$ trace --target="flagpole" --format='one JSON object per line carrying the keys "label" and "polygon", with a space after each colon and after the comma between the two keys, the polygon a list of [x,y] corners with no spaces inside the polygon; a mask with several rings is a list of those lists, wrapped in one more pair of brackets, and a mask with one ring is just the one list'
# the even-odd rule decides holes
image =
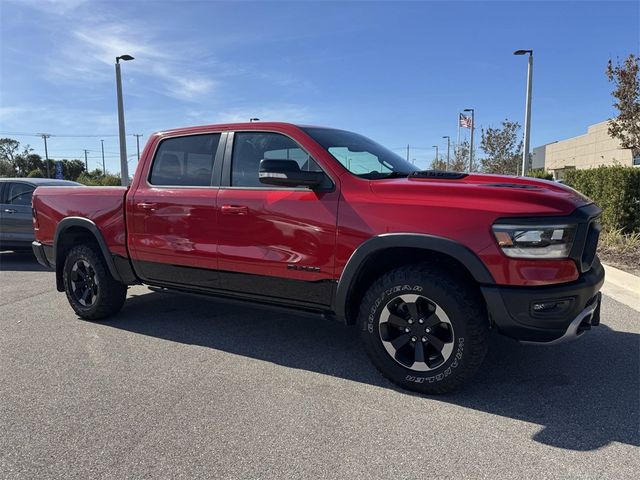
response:
{"label": "flagpole", "polygon": [[461,119],[460,114],[461,116],[460,112],[458,115],[457,130],[457,134],[456,149],[460,148],[459,147],[460,141],[460,123]]}
{"label": "flagpole", "polygon": [[472,171],[473,161],[473,142],[474,138],[475,120],[475,109],[466,109],[463,111],[471,113],[470,137],[470,141],[469,164],[469,173],[473,172]]}

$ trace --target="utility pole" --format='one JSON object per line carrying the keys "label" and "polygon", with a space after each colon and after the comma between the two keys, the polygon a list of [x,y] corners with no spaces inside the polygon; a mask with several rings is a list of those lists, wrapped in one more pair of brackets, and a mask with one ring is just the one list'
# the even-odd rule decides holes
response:
{"label": "utility pole", "polygon": [[47,143],[47,139],[51,137],[51,136],[52,135],[43,133],[41,136],[43,138],[44,142],[45,154],[45,158],[46,168],[47,178],[51,178],[50,176],[50,172],[49,161]]}
{"label": "utility pole", "polygon": [[471,124],[470,141],[469,164],[469,173],[473,172],[472,171],[473,163],[473,143],[474,139],[475,119],[474,117],[475,109],[466,109],[463,111],[467,112],[471,112]]}
{"label": "utility pole", "polygon": [[88,174],[89,169],[88,168],[88,160],[87,155],[89,151],[86,149],[84,149],[85,164],[85,168]]}
{"label": "utility pole", "polygon": [[105,160],[104,151],[104,141],[105,140],[101,139],[101,144],[102,158],[103,172],[103,176],[107,175],[106,174]]}
{"label": "utility pole", "polygon": [[410,154],[410,147],[408,143],[407,148],[406,158],[407,162],[409,162]]}
{"label": "utility pole", "polygon": [[441,138],[446,138],[447,140],[447,158],[446,169],[444,170],[448,170],[450,163],[450,136],[444,136]]}
{"label": "utility pole", "polygon": [[144,135],[140,134],[134,134],[132,135],[136,137],[137,155],[137,159],[139,163],[140,160],[140,149],[139,138]]}

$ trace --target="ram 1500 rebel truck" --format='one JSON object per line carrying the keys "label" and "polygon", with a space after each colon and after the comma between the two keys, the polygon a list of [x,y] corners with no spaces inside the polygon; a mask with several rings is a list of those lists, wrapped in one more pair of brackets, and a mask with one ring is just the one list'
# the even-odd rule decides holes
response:
{"label": "ram 1500 rebel truck", "polygon": [[267,122],[202,126],[154,133],[147,143],[130,187],[38,187],[33,195],[34,251],[41,264],[55,269],[57,290],[65,292],[71,306],[81,319],[100,320],[118,312],[124,304],[128,285],[137,284],[245,300],[328,316],[359,327],[366,352],[380,372],[401,387],[425,393],[445,393],[461,385],[479,368],[487,350],[490,330],[526,343],[553,344],[575,338],[599,323],[600,293],[605,273],[596,255],[601,209],[568,186],[529,178],[416,170],[415,166],[365,136],[337,129]]}

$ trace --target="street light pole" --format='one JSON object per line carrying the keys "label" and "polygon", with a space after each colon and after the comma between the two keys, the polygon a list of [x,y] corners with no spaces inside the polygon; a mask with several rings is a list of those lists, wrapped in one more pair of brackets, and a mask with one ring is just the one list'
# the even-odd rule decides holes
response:
{"label": "street light pole", "polygon": [[473,165],[473,146],[474,138],[475,120],[474,116],[475,112],[475,109],[466,109],[463,111],[467,112],[471,112],[471,126],[470,141],[469,164],[469,173],[471,173]]}
{"label": "street light pole", "polygon": [[444,136],[441,138],[446,138],[447,140],[447,158],[446,169],[444,170],[448,170],[450,163],[450,136]]}
{"label": "street light pole", "polygon": [[528,62],[528,72],[527,81],[526,102],[524,135],[524,146],[522,164],[522,176],[526,176],[529,159],[530,137],[531,115],[532,80],[533,68],[533,50],[516,50],[513,55],[529,55]]}
{"label": "street light pole", "polygon": [[135,58],[133,56],[127,55],[117,56],[115,65],[116,77],[117,98],[118,110],[119,138],[120,148],[121,182],[122,186],[128,186],[129,182],[128,166],[127,159],[125,126],[122,87],[120,65],[119,60],[127,61],[132,60]]}
{"label": "street light pole", "polygon": [[86,149],[84,149],[85,164],[85,168],[88,174],[88,160],[87,156],[88,150]]}
{"label": "street light pole", "polygon": [[104,141],[105,140],[101,139],[102,161],[103,171],[103,176],[106,176],[105,157],[104,154]]}
{"label": "street light pole", "polygon": [[439,155],[438,150],[438,146],[436,145],[431,146],[434,148],[435,148],[435,160],[437,163]]}

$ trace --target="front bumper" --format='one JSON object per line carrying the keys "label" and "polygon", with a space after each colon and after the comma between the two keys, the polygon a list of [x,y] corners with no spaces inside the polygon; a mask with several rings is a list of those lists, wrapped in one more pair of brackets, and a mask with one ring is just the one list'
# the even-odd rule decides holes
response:
{"label": "front bumper", "polygon": [[32,249],[35,256],[38,262],[43,266],[48,269],[54,269],[53,254],[53,247],[46,245],[44,245],[37,241],[32,241]]}
{"label": "front bumper", "polygon": [[596,257],[590,270],[580,276],[575,282],[550,286],[532,287],[487,286],[481,288],[486,302],[491,320],[500,333],[525,343],[554,344],[575,338],[591,327],[599,325],[600,307],[600,289],[604,281],[604,269]]}

